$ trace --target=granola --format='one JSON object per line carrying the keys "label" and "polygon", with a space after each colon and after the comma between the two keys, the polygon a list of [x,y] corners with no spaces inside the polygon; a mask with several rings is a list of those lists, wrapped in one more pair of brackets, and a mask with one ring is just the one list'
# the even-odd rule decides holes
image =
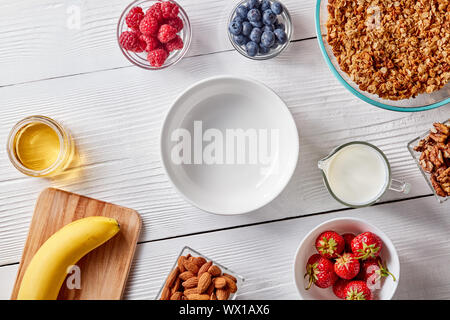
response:
{"label": "granola", "polygon": [[414,149],[416,151],[421,153],[419,162],[423,170],[431,174],[431,183],[436,192],[436,194],[442,197],[450,196],[450,123],[446,125],[442,123],[434,123],[429,135],[424,139],[420,140],[418,144]]}
{"label": "granola", "polygon": [[450,80],[450,9],[449,0],[328,0],[327,42],[330,45],[340,67],[362,90],[379,96],[384,99],[399,100],[414,97],[421,93],[430,93],[440,89]]}

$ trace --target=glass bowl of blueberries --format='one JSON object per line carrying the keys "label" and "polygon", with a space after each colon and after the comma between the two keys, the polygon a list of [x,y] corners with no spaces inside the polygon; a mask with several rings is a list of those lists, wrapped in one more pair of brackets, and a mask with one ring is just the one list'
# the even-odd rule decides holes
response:
{"label": "glass bowl of blueberries", "polygon": [[235,6],[230,15],[228,26],[228,34],[230,41],[236,50],[245,57],[256,60],[264,60],[274,58],[282,52],[288,47],[293,31],[293,26],[290,14],[286,8],[281,2],[274,0],[242,0]]}

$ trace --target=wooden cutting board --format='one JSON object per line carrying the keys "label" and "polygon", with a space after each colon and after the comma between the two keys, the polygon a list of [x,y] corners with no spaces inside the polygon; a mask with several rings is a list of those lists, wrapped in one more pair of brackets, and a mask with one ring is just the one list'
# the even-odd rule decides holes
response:
{"label": "wooden cutting board", "polygon": [[120,225],[120,231],[111,239],[82,258],[77,264],[81,272],[81,289],[68,289],[65,280],[57,299],[68,300],[94,300],[103,299],[110,300],[121,299],[125,288],[126,282],[136,247],[141,227],[141,219],[138,213],[134,210],[60,190],[52,188],[48,188],[41,193],[37,201],[19,268],[11,299],[16,299],[24,273],[33,256],[43,243],[54,233],[72,221],[91,216],[103,216],[117,219]]}

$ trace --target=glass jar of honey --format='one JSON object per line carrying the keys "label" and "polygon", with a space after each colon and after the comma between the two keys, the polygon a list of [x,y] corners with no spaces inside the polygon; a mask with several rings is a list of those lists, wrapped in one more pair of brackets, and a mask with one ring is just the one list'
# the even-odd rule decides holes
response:
{"label": "glass jar of honey", "polygon": [[11,162],[19,171],[27,175],[37,177],[48,177],[56,175],[64,171],[71,163],[75,154],[75,148],[74,143],[69,132],[58,123],[52,119],[44,116],[30,116],[18,122],[12,129],[9,135],[7,143],[7,151]]}

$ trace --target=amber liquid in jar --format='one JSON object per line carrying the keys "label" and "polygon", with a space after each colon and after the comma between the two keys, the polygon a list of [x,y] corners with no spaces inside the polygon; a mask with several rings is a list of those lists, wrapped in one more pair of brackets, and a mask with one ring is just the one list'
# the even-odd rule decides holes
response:
{"label": "amber liquid in jar", "polygon": [[18,170],[30,176],[51,176],[61,172],[69,166],[73,159],[74,155],[74,146],[70,134],[60,125],[55,121],[49,118],[41,116],[34,116],[21,120],[11,131],[8,143],[8,153],[11,161]]}

